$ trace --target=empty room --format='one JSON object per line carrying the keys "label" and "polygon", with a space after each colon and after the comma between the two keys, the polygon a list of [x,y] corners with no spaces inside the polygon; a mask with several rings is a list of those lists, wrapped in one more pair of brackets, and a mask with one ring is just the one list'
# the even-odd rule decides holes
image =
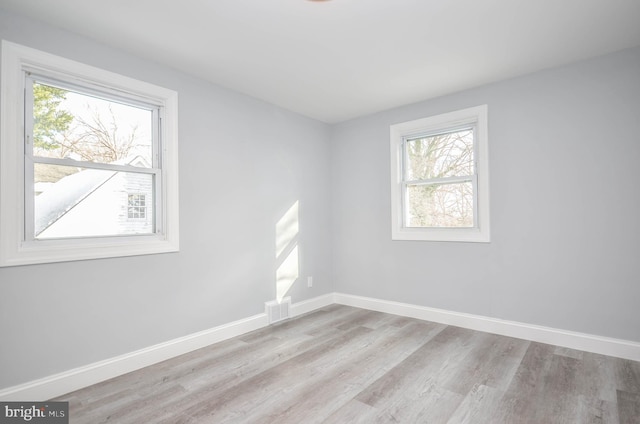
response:
{"label": "empty room", "polygon": [[640,423],[640,1],[634,0],[497,1],[493,0],[111,0],[0,0],[0,423],[356,423],[509,424]]}

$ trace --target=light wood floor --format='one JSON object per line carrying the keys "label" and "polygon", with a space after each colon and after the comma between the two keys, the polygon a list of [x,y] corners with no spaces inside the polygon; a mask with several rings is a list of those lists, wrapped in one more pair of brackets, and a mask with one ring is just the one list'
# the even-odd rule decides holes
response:
{"label": "light wood floor", "polygon": [[133,423],[138,424],[175,423],[403,423],[542,424],[565,423],[640,423],[640,363],[454,327],[337,305],[333,306],[223,342],[55,399],[70,401],[70,423]]}

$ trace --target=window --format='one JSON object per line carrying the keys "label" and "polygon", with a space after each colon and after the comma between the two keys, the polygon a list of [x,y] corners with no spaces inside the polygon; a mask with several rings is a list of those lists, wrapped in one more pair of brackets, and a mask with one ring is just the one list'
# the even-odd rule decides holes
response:
{"label": "window", "polygon": [[436,116],[398,124],[391,126],[392,236],[394,240],[490,242],[489,225],[487,115],[487,105]]}
{"label": "window", "polygon": [[128,194],[128,219],[146,219],[146,196],[139,194]]}
{"label": "window", "polygon": [[0,246],[0,266],[4,266],[178,251],[177,134],[177,93],[169,90],[25,47],[2,41],[0,178],[0,230],[4,234]]}
{"label": "window", "polygon": [[[119,194],[133,190],[144,191],[150,198],[161,199],[161,194],[154,195],[154,187],[161,187],[160,181],[159,142],[157,134],[159,107],[149,103],[134,102],[134,98],[115,98],[110,94],[91,90],[88,85],[72,85],[63,79],[49,76],[47,72],[27,71],[25,77],[25,205],[25,240],[103,236],[115,236],[131,234],[152,234],[159,224],[154,221],[162,215],[156,213],[157,207],[151,207],[151,225],[128,226],[123,213],[130,200]],[[137,218],[144,218],[139,212],[145,209],[137,206]],[[138,195],[137,199],[144,199],[145,195]]]}

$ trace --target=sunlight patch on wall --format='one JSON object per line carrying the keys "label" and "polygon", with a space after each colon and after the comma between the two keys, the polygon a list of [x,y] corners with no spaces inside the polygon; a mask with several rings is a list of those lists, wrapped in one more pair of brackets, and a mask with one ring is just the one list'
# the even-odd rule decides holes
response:
{"label": "sunlight patch on wall", "polygon": [[297,238],[299,230],[298,211],[300,202],[296,201],[276,224],[276,258],[280,257],[285,249],[295,242],[297,243]]}
{"label": "sunlight patch on wall", "polygon": [[299,223],[299,203],[297,200],[287,211],[276,224],[276,229],[275,248],[277,269],[276,270],[276,299],[279,303],[286,296],[295,283],[299,276],[299,250],[298,245]]}
{"label": "sunlight patch on wall", "polygon": [[299,276],[299,263],[298,246],[295,246],[293,250],[288,254],[283,262],[278,268],[276,274],[276,300],[281,301],[285,297],[296,281]]}

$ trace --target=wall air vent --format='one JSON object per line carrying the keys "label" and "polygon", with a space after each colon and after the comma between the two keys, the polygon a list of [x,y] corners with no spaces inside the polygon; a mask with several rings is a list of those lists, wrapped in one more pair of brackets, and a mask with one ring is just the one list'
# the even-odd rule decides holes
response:
{"label": "wall air vent", "polygon": [[265,311],[268,317],[268,323],[270,324],[278,322],[290,318],[291,299],[290,297],[286,297],[280,301],[276,300],[265,302]]}

